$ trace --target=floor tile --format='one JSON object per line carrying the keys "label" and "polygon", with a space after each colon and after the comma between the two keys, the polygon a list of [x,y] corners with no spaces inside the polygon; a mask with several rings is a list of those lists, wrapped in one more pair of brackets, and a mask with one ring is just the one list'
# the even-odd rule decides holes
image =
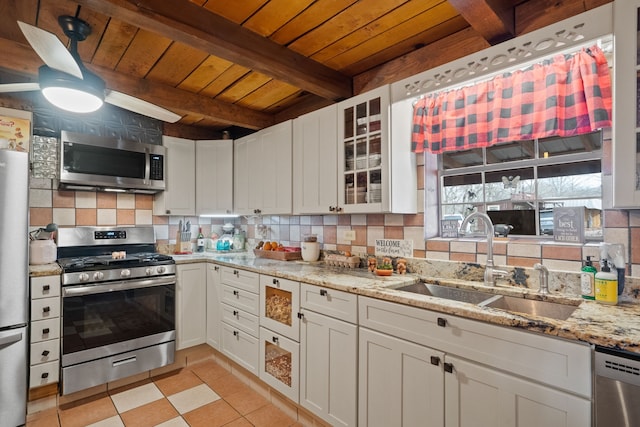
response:
{"label": "floor tile", "polygon": [[27,416],[27,420],[26,427],[59,427],[58,412],[57,408],[53,408],[32,414]]}
{"label": "floor tile", "polygon": [[253,427],[253,425],[248,421],[244,418],[238,418],[238,419],[229,423],[224,425],[224,427]]}
{"label": "floor tile", "polygon": [[212,360],[208,360],[189,366],[189,369],[205,382],[209,383],[210,382],[218,378],[229,374],[228,370],[219,364]]}
{"label": "floor tile", "polygon": [[205,384],[200,385],[167,397],[180,414],[184,414],[202,406],[220,399],[220,396]]}
{"label": "floor tile", "polygon": [[247,390],[243,390],[229,395],[224,398],[230,405],[242,415],[255,411],[261,407],[269,404],[269,401],[254,390],[248,387]]}
{"label": "floor tile", "polygon": [[184,414],[183,417],[191,427],[219,427],[237,419],[241,418],[241,415],[225,401],[221,399]]}
{"label": "floor tile", "polygon": [[228,374],[223,376],[219,377],[207,382],[208,385],[217,393],[224,398],[230,395],[241,391],[245,391],[251,388],[232,374]]}
{"label": "floor tile", "polygon": [[164,397],[155,384],[149,383],[126,391],[111,395],[113,402],[119,413],[123,413],[130,410],[154,401]]}
{"label": "floor tile", "polygon": [[120,414],[121,417],[127,427],[139,427],[154,426],[179,416],[178,412],[176,410],[167,399],[163,398]]}
{"label": "floor tile", "polygon": [[86,427],[125,427],[125,425],[120,417],[121,416],[116,415],[107,419],[91,424]]}
{"label": "floor tile", "polygon": [[157,427],[190,427],[185,420],[181,417],[177,417],[175,418],[170,420],[156,426]]}
{"label": "floor tile", "polygon": [[65,409],[60,408],[59,413],[60,423],[62,427],[84,427],[93,423],[107,419],[117,414],[116,408],[111,400],[108,396],[104,396],[95,400],[91,400],[79,402],[77,406],[71,404]]}
{"label": "floor tile", "polygon": [[165,396],[169,396],[196,386],[203,384],[203,381],[195,374],[191,371],[183,368],[182,370],[171,373],[165,374],[153,379],[153,381],[160,390]]}
{"label": "floor tile", "polygon": [[246,415],[244,417],[256,427],[283,427],[292,425],[296,422],[289,417],[282,411],[273,405],[270,404]]}

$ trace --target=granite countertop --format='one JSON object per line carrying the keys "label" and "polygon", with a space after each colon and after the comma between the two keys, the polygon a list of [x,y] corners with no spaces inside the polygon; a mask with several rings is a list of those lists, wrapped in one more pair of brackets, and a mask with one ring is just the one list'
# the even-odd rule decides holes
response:
{"label": "granite countertop", "polygon": [[62,269],[60,267],[57,263],[48,263],[50,264],[29,265],[29,276],[32,277],[48,276],[53,275],[58,275],[62,273]]}
{"label": "granite countertop", "polygon": [[[220,264],[335,289],[463,317],[573,340],[640,353],[640,304],[623,301],[613,306],[569,296],[555,295],[544,297],[532,290],[509,287],[485,288],[482,283],[458,280],[438,279],[411,274],[403,275],[394,274],[388,277],[379,277],[364,269],[354,269],[330,267],[321,262],[281,261],[259,258],[247,253],[224,254],[205,253],[188,255],[174,255],[177,264],[211,261]],[[423,281],[441,283],[460,288],[467,288],[531,299],[543,299],[578,306],[567,320],[559,320],[531,315],[520,314],[458,301],[395,290],[401,286]]]}

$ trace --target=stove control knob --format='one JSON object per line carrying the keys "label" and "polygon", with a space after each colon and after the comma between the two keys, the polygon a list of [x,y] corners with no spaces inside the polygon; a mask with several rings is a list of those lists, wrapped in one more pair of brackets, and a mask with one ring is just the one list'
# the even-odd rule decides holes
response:
{"label": "stove control knob", "polygon": [[129,277],[131,275],[131,271],[128,269],[123,269],[122,271],[121,269],[120,276],[123,277]]}
{"label": "stove control knob", "polygon": [[147,276],[151,276],[153,272],[152,268],[148,267],[145,269],[145,273]]}
{"label": "stove control knob", "polygon": [[104,277],[104,273],[102,272],[95,272],[93,276],[93,280],[102,280]]}
{"label": "stove control knob", "polygon": [[89,274],[87,273],[80,273],[80,275],[78,277],[79,281],[84,282],[89,280]]}
{"label": "stove control knob", "polygon": [[157,272],[158,274],[162,274],[166,272],[166,267],[162,266],[158,266],[160,267],[157,267]]}

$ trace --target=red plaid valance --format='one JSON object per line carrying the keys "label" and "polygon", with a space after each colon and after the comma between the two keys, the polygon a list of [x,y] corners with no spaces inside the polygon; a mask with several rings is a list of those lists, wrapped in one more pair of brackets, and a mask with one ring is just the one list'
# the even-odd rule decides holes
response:
{"label": "red plaid valance", "polygon": [[551,59],[526,69],[497,76],[490,80],[468,87],[432,94],[421,99],[414,106],[412,138],[412,148],[414,152],[430,151],[436,153],[485,147],[498,143],[556,136],[570,136],[590,132],[603,127],[611,126],[611,84],[607,62],[603,52],[596,45],[572,55],[556,55]]}

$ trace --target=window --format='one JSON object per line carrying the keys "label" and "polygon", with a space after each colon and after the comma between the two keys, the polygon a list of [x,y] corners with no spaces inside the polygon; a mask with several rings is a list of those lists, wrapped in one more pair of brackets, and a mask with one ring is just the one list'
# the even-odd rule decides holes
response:
{"label": "window", "polygon": [[[583,207],[585,211],[585,235],[588,239],[597,240],[602,238],[602,185],[601,172],[602,150],[602,131],[570,137],[557,137],[534,140],[504,143],[485,148],[443,153],[439,155],[441,218],[463,217],[475,211],[486,212],[495,224],[512,225],[510,235],[537,236],[553,236],[553,210],[557,207]],[[469,231],[474,231],[475,224],[471,224]]]}

